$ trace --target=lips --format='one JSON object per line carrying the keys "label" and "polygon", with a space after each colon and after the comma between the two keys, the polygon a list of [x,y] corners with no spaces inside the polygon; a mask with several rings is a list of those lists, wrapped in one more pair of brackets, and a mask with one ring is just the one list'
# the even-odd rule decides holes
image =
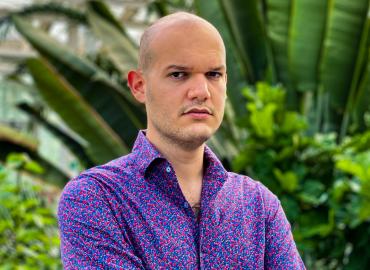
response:
{"label": "lips", "polygon": [[192,114],[190,113],[199,114],[207,114],[212,115],[212,112],[209,108],[205,107],[192,107],[187,109],[186,109],[183,114]]}

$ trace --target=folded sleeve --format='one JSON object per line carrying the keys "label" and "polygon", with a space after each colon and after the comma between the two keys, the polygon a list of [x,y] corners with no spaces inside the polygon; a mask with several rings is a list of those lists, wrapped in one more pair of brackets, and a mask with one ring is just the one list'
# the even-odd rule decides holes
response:
{"label": "folded sleeve", "polygon": [[90,176],[80,176],[67,184],[62,193],[58,207],[58,219],[61,241],[61,255],[64,269],[144,269],[141,259],[134,254],[134,249],[125,233],[119,225],[109,200],[109,196],[94,178]]}
{"label": "folded sleeve", "polygon": [[295,244],[291,230],[291,227],[287,219],[280,202],[275,195],[270,192],[266,187],[262,186],[262,192],[266,216],[265,219],[265,237],[266,241],[265,260],[265,269],[306,269],[300,256]]}

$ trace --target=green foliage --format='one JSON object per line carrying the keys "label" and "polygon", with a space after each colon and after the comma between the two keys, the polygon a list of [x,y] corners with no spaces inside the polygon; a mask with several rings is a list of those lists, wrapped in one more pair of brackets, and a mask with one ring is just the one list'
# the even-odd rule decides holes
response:
{"label": "green foliage", "polygon": [[[293,232],[298,246],[309,269],[364,269],[370,265],[369,257],[370,252],[364,248],[369,242],[368,232],[360,233],[370,225],[370,131],[347,138],[341,144],[337,144],[337,137],[335,133],[317,134],[311,137],[305,134],[308,124],[305,117],[295,112],[287,110],[285,104],[285,90],[278,86],[271,86],[265,83],[257,83],[256,88],[246,87],[243,92],[247,99],[247,115],[240,121],[240,125],[247,127],[248,135],[244,143],[242,150],[232,163],[235,170],[249,175],[261,181],[267,186],[279,197],[289,219],[292,224]],[[364,268],[357,268],[360,264]]]}
{"label": "green foliage", "polygon": [[[219,28],[222,36],[226,37],[228,54],[234,56],[235,60],[233,65],[243,67],[239,71],[235,69],[230,71],[239,75],[232,74],[233,77],[242,77],[242,81],[247,84],[254,84],[258,81],[266,81],[270,83],[281,83],[287,90],[286,102],[289,108],[310,117],[310,132],[341,132],[337,140],[342,140],[346,135],[365,130],[363,114],[368,108],[370,94],[368,85],[369,79],[369,0],[360,0],[356,1],[338,0],[325,1],[319,0],[265,0],[261,1],[251,0],[246,1],[234,0],[218,0],[219,6],[212,5],[212,13],[218,16],[211,16],[208,8],[198,8],[197,11],[200,16],[210,19],[217,26],[226,24],[227,28]],[[203,6],[205,1],[194,0],[196,6]],[[229,92],[240,92],[238,88],[229,90]],[[271,106],[265,110],[274,110]],[[238,105],[233,99],[233,105]],[[234,48],[231,53],[229,47]]]}
{"label": "green foliage", "polygon": [[[40,54],[39,58],[27,60],[28,71],[33,78],[30,86],[37,88],[44,101],[43,106],[48,106],[61,116],[66,125],[83,139],[71,150],[78,150],[78,157],[88,157],[81,163],[94,164],[100,164],[126,153],[132,145],[137,135],[137,130],[143,128],[145,124],[145,113],[141,105],[134,101],[128,90],[126,81],[122,80],[120,70],[126,71],[131,68],[137,56],[137,48],[127,36],[123,26],[117,26],[117,21],[103,2],[99,1],[87,1],[86,6],[86,14],[87,21],[83,22],[84,27],[89,27],[98,39],[102,40],[102,47],[100,52],[93,56],[79,55],[50,37],[46,32],[38,28],[30,27],[29,23],[24,16],[11,16],[12,21],[17,29]],[[73,141],[73,134],[63,133],[64,141]],[[43,121],[41,124],[50,129],[50,123]],[[85,125],[86,119],[92,119]],[[96,63],[90,59],[97,59]]]}
{"label": "green foliage", "polygon": [[40,165],[33,161],[25,154],[10,154],[5,164],[0,166],[0,269],[62,269],[59,257],[59,241],[55,214],[46,201],[40,197],[42,190],[41,186],[33,183],[28,179],[26,179],[26,173],[40,174],[44,170]]}

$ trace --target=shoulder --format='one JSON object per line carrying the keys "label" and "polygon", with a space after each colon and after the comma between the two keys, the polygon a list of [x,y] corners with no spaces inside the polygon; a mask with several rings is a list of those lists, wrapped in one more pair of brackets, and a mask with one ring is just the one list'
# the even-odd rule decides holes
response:
{"label": "shoulder", "polygon": [[231,172],[228,172],[228,176],[227,185],[232,186],[234,190],[236,189],[238,193],[245,198],[245,200],[249,201],[254,204],[258,204],[261,208],[262,207],[264,212],[269,214],[275,212],[280,206],[280,202],[276,195],[267,188],[264,184],[257,180],[252,179],[251,177]]}
{"label": "shoulder", "polygon": [[132,154],[130,154],[111,161],[105,164],[90,168],[84,171],[80,174],[69,181],[63,189],[60,201],[71,198],[86,199],[92,201],[92,199],[100,200],[114,193],[119,189],[122,189],[122,185],[132,180],[135,176],[135,168]]}
{"label": "shoulder", "polygon": [[251,178],[251,177],[244,175],[239,174],[232,172],[228,172],[228,180],[232,185],[236,185],[241,187],[242,189],[243,187],[244,192],[256,192],[265,197],[276,197],[264,184],[257,180]]}

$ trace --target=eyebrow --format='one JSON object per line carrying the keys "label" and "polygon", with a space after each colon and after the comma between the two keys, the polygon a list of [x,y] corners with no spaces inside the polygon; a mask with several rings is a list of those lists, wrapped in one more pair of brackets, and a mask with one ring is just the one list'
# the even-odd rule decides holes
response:
{"label": "eyebrow", "polygon": [[173,64],[168,66],[167,65],[166,70],[174,69],[179,70],[191,70],[191,68],[184,66],[176,65]]}
{"label": "eyebrow", "polygon": [[222,65],[217,67],[211,68],[210,69],[210,70],[215,71],[226,70],[226,66],[224,65]]}
{"label": "eyebrow", "polygon": [[[167,65],[166,70],[174,69],[184,71],[190,70],[194,69],[189,67],[178,65],[173,64],[168,66]],[[208,69],[212,71],[217,71],[224,70],[226,69],[225,65],[220,65],[222,66],[212,67]]]}

